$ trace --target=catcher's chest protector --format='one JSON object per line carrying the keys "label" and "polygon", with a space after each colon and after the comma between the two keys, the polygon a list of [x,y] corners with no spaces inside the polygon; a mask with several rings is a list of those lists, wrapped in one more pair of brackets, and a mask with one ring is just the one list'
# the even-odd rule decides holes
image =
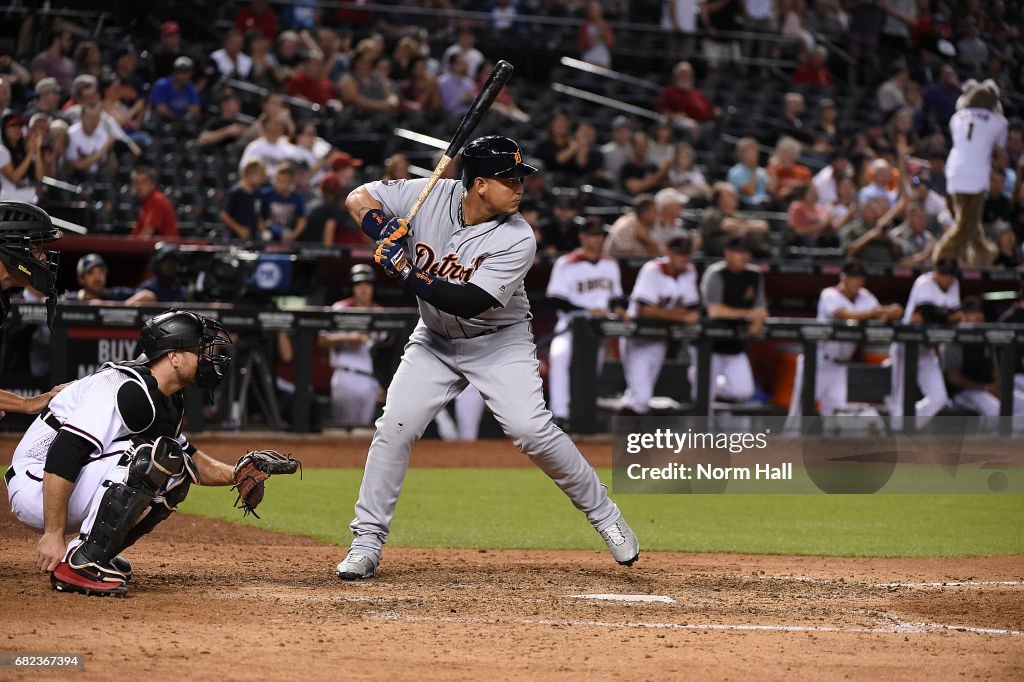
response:
{"label": "catcher's chest protector", "polygon": [[180,435],[184,416],[184,399],[181,391],[169,396],[164,395],[158,388],[157,383],[148,366],[131,362],[125,363],[105,363],[100,369],[114,368],[127,374],[133,380],[124,384],[118,395],[118,406],[127,426],[134,431],[138,427],[137,434],[149,440],[154,440],[160,436],[175,438]]}

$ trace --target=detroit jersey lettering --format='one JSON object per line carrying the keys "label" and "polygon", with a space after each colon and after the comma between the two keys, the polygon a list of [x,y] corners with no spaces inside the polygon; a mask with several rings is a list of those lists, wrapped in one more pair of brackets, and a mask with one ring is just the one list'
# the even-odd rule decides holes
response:
{"label": "detroit jersey lettering", "polygon": [[[523,281],[534,260],[536,245],[533,230],[518,213],[463,228],[459,220],[459,205],[464,191],[460,181],[441,179],[428,197],[412,223],[412,234],[406,241],[408,257],[427,273],[457,283],[472,283],[490,294],[500,304],[474,318],[463,319],[441,311],[422,299],[417,299],[423,323],[434,332],[449,338],[467,338],[477,336],[492,329],[532,319]],[[372,197],[378,200],[389,217],[402,217],[413,206],[427,179],[371,182],[365,186]]]}

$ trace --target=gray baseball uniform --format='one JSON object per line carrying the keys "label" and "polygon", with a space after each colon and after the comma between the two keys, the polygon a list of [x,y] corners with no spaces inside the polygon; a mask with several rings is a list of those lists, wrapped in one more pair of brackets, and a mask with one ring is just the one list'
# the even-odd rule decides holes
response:
{"label": "gray baseball uniform", "polygon": [[[519,214],[475,225],[462,226],[458,210],[464,192],[460,182],[441,179],[415,218],[407,246],[412,260],[424,271],[453,282],[469,282],[483,289],[501,304],[472,319],[457,318],[419,299],[421,320],[411,336],[388,392],[386,404],[371,443],[350,529],[356,537],[351,546],[378,563],[402,485],[413,444],[440,409],[470,384],[477,388],[507,435],[564,491],[576,507],[585,513],[595,529],[602,530],[620,516],[595,472],[569,437],[553,424],[551,413],[546,409],[530,321],[531,315],[523,281],[532,264],[537,246],[532,229]],[[414,203],[426,180],[373,182],[365,186],[389,216],[404,216]]]}

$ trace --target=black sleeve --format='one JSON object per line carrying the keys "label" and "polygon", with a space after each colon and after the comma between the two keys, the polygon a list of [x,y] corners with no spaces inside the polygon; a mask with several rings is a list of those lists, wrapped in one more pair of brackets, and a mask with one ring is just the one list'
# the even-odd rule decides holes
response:
{"label": "black sleeve", "polygon": [[559,311],[570,313],[583,310],[583,308],[574,305],[564,298],[554,296],[549,299]]}
{"label": "black sleeve", "polygon": [[453,284],[444,280],[438,279],[437,283],[428,300],[430,304],[447,313],[466,319],[474,317],[493,307],[498,306],[499,302],[481,288],[471,283],[463,285]]}
{"label": "black sleeve", "polygon": [[925,303],[917,306],[913,312],[920,314],[924,323],[941,324],[948,322],[949,312],[946,308],[929,303]]}
{"label": "black sleeve", "polygon": [[81,470],[89,461],[91,454],[97,449],[94,443],[66,429],[60,429],[48,450],[44,467],[44,471],[61,477],[72,482],[76,481]]}
{"label": "black sleeve", "polygon": [[130,380],[124,382],[118,390],[116,400],[118,412],[125,426],[133,433],[139,433],[146,430],[154,421],[156,416],[155,407],[146,389],[135,381]]}

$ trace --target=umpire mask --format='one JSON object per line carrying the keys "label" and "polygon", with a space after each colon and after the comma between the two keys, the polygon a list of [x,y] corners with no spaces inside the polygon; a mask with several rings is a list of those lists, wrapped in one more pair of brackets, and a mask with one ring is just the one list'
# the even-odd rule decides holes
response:
{"label": "umpire mask", "polygon": [[[45,249],[45,245],[60,238],[62,233],[53,224],[47,213],[35,205],[13,201],[0,201],[0,260],[12,274],[28,281],[28,285],[46,295],[47,317],[48,325],[52,327],[57,301],[56,286],[59,255],[57,251]],[[0,295],[0,327],[6,319],[10,306],[8,293],[3,291]]]}

